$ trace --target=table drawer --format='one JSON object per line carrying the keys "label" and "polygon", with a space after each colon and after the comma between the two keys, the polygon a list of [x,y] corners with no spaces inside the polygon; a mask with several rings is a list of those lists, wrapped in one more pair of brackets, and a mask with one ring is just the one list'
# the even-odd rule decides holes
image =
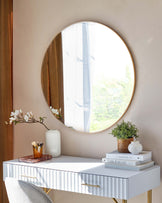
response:
{"label": "table drawer", "polygon": [[19,165],[9,164],[4,164],[4,179],[5,181],[5,177],[10,177],[25,181],[36,185],[42,187],[72,192],[94,195],[106,197],[112,197],[122,199],[127,199],[128,195],[128,180],[124,178],[112,177],[100,175],[91,174],[83,173],[79,173],[67,171],[55,170],[43,168],[34,167],[34,165],[32,166]]}
{"label": "table drawer", "polygon": [[86,174],[81,174],[82,193],[89,194],[106,197],[113,197],[121,199],[126,199],[126,198],[128,194],[128,187],[127,189],[128,184],[128,180],[124,178],[111,177],[107,176],[98,175]]}
{"label": "table drawer", "polygon": [[10,164],[4,164],[3,167],[4,167],[3,170],[3,179],[5,180],[6,177],[9,177],[14,178],[18,180],[22,180],[26,182],[32,183],[38,186],[41,186],[42,184],[42,176],[39,170],[39,168],[33,167],[25,166]]}

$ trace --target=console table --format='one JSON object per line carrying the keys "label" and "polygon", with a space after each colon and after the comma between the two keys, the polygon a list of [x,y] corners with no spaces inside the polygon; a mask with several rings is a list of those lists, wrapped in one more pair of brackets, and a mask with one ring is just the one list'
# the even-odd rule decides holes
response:
{"label": "console table", "polygon": [[53,158],[50,160],[32,164],[33,163],[28,163],[20,162],[16,160],[7,161],[3,162],[3,181],[6,177],[10,177],[25,181],[36,185],[40,187],[66,191],[100,196],[112,198],[116,202],[118,201],[115,199],[122,199],[122,203],[127,203],[127,200],[136,196],[142,193],[147,192],[147,203],[152,203],[152,189],[160,185],[160,166],[154,166],[145,170],[140,171],[136,171],[113,169],[105,168],[103,163],[98,159],[83,158],[79,157],[61,156],[57,158]]}

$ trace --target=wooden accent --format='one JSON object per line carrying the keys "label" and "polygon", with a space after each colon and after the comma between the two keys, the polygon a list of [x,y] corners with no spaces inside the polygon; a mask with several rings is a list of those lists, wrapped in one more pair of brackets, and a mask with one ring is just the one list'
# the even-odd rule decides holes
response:
{"label": "wooden accent", "polygon": [[52,159],[52,156],[48,154],[43,154],[42,157],[38,158],[34,158],[34,156],[32,155],[26,156],[19,158],[19,161],[30,163],[35,163],[43,161]]}
{"label": "wooden accent", "polygon": [[133,138],[128,138],[130,139],[120,139],[116,140],[118,141],[118,151],[121,153],[129,153],[128,148],[128,146],[131,142],[132,140],[133,142]]}
{"label": "wooden accent", "polygon": [[64,103],[63,84],[63,68],[62,49],[62,40],[61,33],[56,36],[56,37],[52,42],[47,50],[43,61],[42,68],[41,79],[42,83],[42,87],[45,98],[49,106],[51,106],[56,109],[62,108],[61,109],[61,117],[60,119],[63,123],[64,121]]}
{"label": "wooden accent", "polygon": [[2,162],[13,158],[13,130],[12,126],[9,126],[5,125],[5,121],[7,121],[11,112],[13,108],[13,104],[12,102],[13,98],[12,87],[12,59],[13,53],[12,55],[13,45],[13,33],[12,35],[13,29],[13,19],[12,15],[13,9],[13,4],[12,0],[0,0],[0,202],[7,203],[8,201],[3,181],[3,171]]}
{"label": "wooden accent", "polygon": [[152,190],[148,190],[150,191],[147,191],[147,203],[152,203]]}
{"label": "wooden accent", "polygon": [[127,200],[122,200],[122,203],[127,203]]}

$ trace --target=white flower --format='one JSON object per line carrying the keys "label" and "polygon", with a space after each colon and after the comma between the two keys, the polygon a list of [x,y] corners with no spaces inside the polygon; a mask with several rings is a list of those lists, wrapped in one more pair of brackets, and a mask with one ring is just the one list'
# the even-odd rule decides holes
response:
{"label": "white flower", "polygon": [[59,113],[57,109],[52,108],[51,110],[53,113],[58,115],[58,113]]}
{"label": "white flower", "polygon": [[20,114],[20,110],[15,110],[15,116],[18,116]]}
{"label": "white flower", "polygon": [[11,112],[10,116],[15,116],[15,112]]}
{"label": "white flower", "polygon": [[51,106],[50,105],[50,109],[55,116],[57,116],[55,115],[62,116],[60,115],[61,113],[61,108],[57,109],[55,109]]}
{"label": "white flower", "polygon": [[56,115],[59,115],[59,113],[60,112],[56,111]]}
{"label": "white flower", "polygon": [[13,124],[11,123],[17,119],[15,117],[11,117],[10,116],[9,121],[10,119],[9,124]]}
{"label": "white flower", "polygon": [[33,118],[34,116],[32,112],[30,112],[30,117]]}
{"label": "white flower", "polygon": [[55,109],[51,107],[50,108],[52,112],[53,113],[58,115],[59,113],[58,109]]}
{"label": "white flower", "polygon": [[17,120],[15,119],[17,118],[13,117],[8,118],[11,120],[9,121],[12,121]]}
{"label": "white flower", "polygon": [[20,110],[16,110],[13,112],[11,112],[10,116],[17,118],[19,116],[21,116],[22,112],[21,108]]}
{"label": "white flower", "polygon": [[26,115],[25,114],[24,119],[27,123],[29,120],[29,119],[28,115]]}
{"label": "white flower", "polygon": [[9,122],[10,126],[12,124],[12,120],[10,120]]}
{"label": "white flower", "polygon": [[34,116],[32,112],[27,112],[26,114],[29,118],[33,118]]}

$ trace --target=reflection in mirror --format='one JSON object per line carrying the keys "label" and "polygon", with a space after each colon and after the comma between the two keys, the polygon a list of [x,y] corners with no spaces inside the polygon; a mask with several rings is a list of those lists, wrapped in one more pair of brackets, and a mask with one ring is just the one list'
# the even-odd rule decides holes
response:
{"label": "reflection in mirror", "polygon": [[48,105],[56,109],[61,109],[61,116],[57,117],[60,120],[67,126],[80,131],[89,132],[97,132],[108,128],[118,121],[125,113],[133,97],[135,82],[135,78],[134,65],[129,51],[126,45],[120,37],[111,29],[101,24],[92,22],[81,22],[69,26],[56,36],[50,45],[45,55],[42,66],[42,87]]}

